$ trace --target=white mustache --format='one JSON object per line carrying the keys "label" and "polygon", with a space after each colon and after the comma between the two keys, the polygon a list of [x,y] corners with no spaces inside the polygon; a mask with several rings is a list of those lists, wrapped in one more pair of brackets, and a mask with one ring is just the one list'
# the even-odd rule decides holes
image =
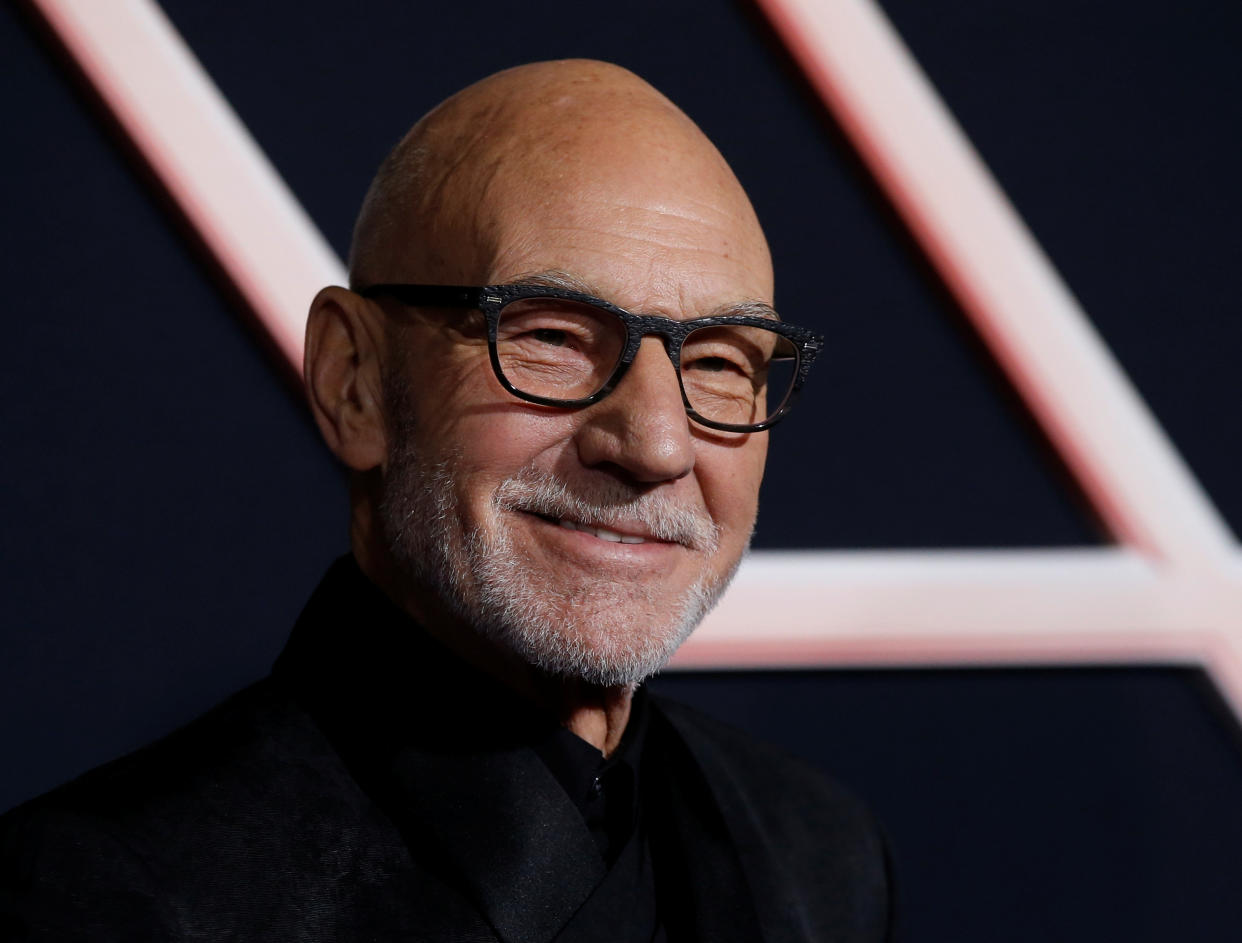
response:
{"label": "white mustache", "polygon": [[637,523],[652,537],[658,540],[678,543],[698,551],[713,552],[719,545],[719,528],[702,509],[684,506],[665,495],[637,491],[621,482],[601,482],[576,486],[572,492],[568,485],[553,475],[533,469],[525,469],[501,484],[495,493],[493,503],[498,509],[522,511],[556,519],[566,518],[575,522],[607,528],[631,528]]}

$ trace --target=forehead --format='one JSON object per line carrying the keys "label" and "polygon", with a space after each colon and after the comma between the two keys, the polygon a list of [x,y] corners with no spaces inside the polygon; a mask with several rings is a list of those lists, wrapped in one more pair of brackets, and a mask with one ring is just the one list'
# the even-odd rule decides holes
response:
{"label": "forehead", "polygon": [[604,166],[599,173],[581,173],[582,165],[569,169],[552,167],[533,168],[515,185],[497,180],[489,189],[484,227],[490,252],[482,279],[490,284],[548,277],[553,285],[600,296],[624,307],[675,317],[699,317],[744,302],[771,303],[772,272],[766,243],[746,199],[733,179],[693,179],[693,170],[670,163],[658,164],[654,173],[637,161]]}

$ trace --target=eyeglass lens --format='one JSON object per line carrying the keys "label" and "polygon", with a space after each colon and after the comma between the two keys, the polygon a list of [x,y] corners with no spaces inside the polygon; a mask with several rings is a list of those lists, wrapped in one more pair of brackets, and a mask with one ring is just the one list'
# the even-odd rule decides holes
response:
{"label": "eyeglass lens", "polygon": [[[503,375],[514,388],[537,397],[570,401],[590,397],[604,386],[622,357],[626,340],[626,326],[614,313],[583,303],[554,298],[525,298],[510,303],[501,310],[497,326],[497,353]],[[681,383],[691,407],[703,418],[720,423],[743,425],[763,422],[780,409],[793,385],[797,364],[796,350],[788,339],[767,328],[741,325],[716,325],[692,331],[684,341],[681,353]]]}

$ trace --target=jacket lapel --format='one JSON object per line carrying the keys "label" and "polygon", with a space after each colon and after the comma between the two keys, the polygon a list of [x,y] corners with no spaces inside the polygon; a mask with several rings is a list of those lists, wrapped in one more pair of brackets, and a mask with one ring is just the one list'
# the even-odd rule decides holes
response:
{"label": "jacket lapel", "polygon": [[762,940],[750,887],[730,829],[702,769],[664,713],[656,708],[652,713],[647,757],[644,761],[644,800],[662,913],[671,938],[699,939],[725,943]]}
{"label": "jacket lapel", "polygon": [[532,749],[512,747],[483,753],[444,753],[406,748],[395,759],[394,768],[405,817],[436,845],[432,852],[441,857],[505,943],[544,943],[556,936],[605,876],[605,867],[579,811]]}
{"label": "jacket lapel", "polygon": [[673,711],[666,711],[653,703],[653,733],[658,731],[661,745],[663,789],[670,805],[661,822],[675,837],[688,860],[682,879],[690,886],[697,938],[723,941],[762,940],[798,941],[811,939],[793,888],[797,885],[784,872],[781,856],[756,818],[748,795],[738,782],[728,759],[714,742]]}

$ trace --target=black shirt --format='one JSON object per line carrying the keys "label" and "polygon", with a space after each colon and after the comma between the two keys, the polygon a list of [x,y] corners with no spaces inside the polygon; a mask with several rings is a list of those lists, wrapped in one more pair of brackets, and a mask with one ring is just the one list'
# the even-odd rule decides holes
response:
{"label": "black shirt", "polygon": [[647,724],[646,692],[640,688],[635,693],[627,726],[618,748],[606,759],[600,751],[565,728],[557,726],[543,740],[533,745],[535,750],[581,812],[603,857],[611,864],[634,832],[639,818],[639,774]]}

